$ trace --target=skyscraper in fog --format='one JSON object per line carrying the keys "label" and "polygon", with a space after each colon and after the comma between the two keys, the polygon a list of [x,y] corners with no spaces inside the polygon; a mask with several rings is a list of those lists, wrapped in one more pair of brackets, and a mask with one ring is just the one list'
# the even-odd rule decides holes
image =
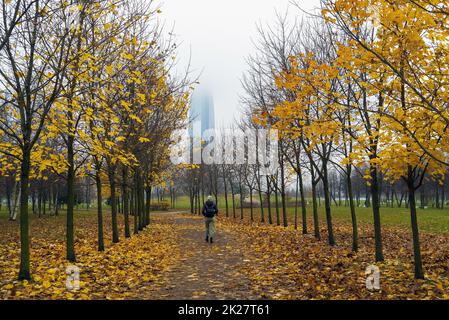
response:
{"label": "skyscraper in fog", "polygon": [[[212,96],[208,91],[199,89],[195,91],[191,99],[191,106],[189,114],[190,123],[189,132],[190,136],[198,136],[200,133],[202,136],[205,131],[211,129],[215,129],[215,125],[214,104]],[[201,132],[197,131],[201,130]]]}

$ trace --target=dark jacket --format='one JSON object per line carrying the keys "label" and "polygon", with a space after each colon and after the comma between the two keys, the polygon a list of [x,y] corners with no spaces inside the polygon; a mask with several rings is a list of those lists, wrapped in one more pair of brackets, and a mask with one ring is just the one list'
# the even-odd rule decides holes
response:
{"label": "dark jacket", "polygon": [[213,201],[209,200],[207,200],[204,205],[202,211],[203,216],[208,217],[214,217],[218,212],[217,206],[216,205]]}

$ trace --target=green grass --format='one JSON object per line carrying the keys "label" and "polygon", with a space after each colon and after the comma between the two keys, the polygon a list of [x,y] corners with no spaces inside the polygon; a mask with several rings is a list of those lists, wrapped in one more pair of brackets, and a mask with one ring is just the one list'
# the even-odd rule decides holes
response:
{"label": "green grass", "polygon": [[[449,234],[449,209],[426,209],[424,210],[418,209],[418,222],[421,231],[439,234]],[[382,225],[398,227],[410,230],[410,214],[408,208],[399,208],[381,207],[381,221]],[[335,221],[350,224],[351,222],[349,207],[332,207],[332,216]],[[362,208],[356,208],[357,219],[359,224],[367,224],[372,225],[373,219],[372,208]],[[321,220],[325,220],[324,208],[320,206],[319,211]],[[294,209],[292,208],[287,209],[291,215],[294,215]],[[309,212],[312,210],[309,207]]]}
{"label": "green grass", "polygon": [[[449,208],[445,209],[438,209],[431,208],[427,209],[418,209],[418,220],[421,231],[438,234],[445,234],[449,235]],[[381,217],[382,225],[387,226],[400,227],[410,231],[410,214],[408,209],[404,207],[399,208],[381,207]],[[351,223],[349,207],[341,206],[332,206],[332,216],[334,221],[347,224]],[[360,224],[372,225],[372,208],[357,207],[356,212],[359,225]],[[185,196],[177,197],[176,205],[176,209],[181,210],[190,210],[189,198]],[[82,210],[76,210],[75,214],[96,214],[93,207],[90,211]],[[8,216],[5,205],[0,212],[0,219],[7,219]],[[219,199],[220,212],[224,212],[225,208],[224,203],[224,198],[222,195]],[[324,207],[320,205],[319,210],[320,220],[325,221]],[[258,218],[260,215],[260,208],[254,207],[254,217]],[[294,216],[294,208],[287,208],[290,217]],[[229,198],[229,209],[231,215],[232,213],[232,204],[230,196]],[[312,208],[308,206],[308,217],[311,218]],[[59,214],[65,216],[65,210],[61,209]],[[275,220],[275,211],[273,206],[272,215]],[[245,215],[248,216],[249,209],[245,209]],[[240,210],[237,208],[237,215],[240,216]],[[33,220],[34,215],[30,212],[30,216]],[[105,208],[105,213],[109,209]],[[300,210],[297,212],[300,214]]]}
{"label": "green grass", "polygon": [[[428,209],[417,209],[418,213],[418,220],[421,231],[438,234],[449,234],[449,208],[441,209],[430,208]],[[388,226],[399,227],[410,230],[410,216],[409,209],[404,207],[400,208],[381,207],[381,219],[382,225]],[[334,221],[344,223],[350,224],[351,222],[349,207],[343,206],[332,206],[332,216]],[[372,225],[373,217],[371,208],[357,207],[356,212],[359,225],[363,224]],[[176,209],[189,209],[190,205],[188,197],[178,197],[176,205]],[[324,206],[319,206],[319,214],[320,220],[325,221],[325,217]],[[225,208],[224,201],[224,197],[219,197],[219,208],[223,212]],[[260,208],[254,207],[254,216],[259,218],[260,212]],[[287,212],[291,217],[294,216],[294,208],[287,208]],[[307,208],[309,217],[311,217],[312,209],[310,206]],[[229,208],[231,214],[232,212],[232,203],[229,197]],[[275,211],[273,207],[272,214],[275,219]],[[237,216],[241,213],[237,208]],[[298,213],[301,214],[300,207]]]}
{"label": "green grass", "polygon": [[0,211],[0,219],[6,219],[8,218],[8,214],[6,210],[4,209],[3,208],[5,206],[2,206],[2,208]]}
{"label": "green grass", "polygon": [[[88,210],[87,210],[83,208],[75,208],[74,212],[76,214],[74,215],[83,214],[96,214],[96,208],[92,207]],[[6,206],[2,206],[2,208],[0,211],[0,220],[7,220],[9,216],[8,217],[8,212]],[[33,214],[31,207],[29,209],[29,217],[32,219],[37,218],[37,215]],[[61,216],[65,216],[65,214],[66,210],[64,206],[61,210],[60,208],[58,215]],[[109,206],[104,206],[104,211],[106,214],[109,210]],[[48,210],[47,208],[47,212],[45,216],[49,216]],[[17,222],[19,219],[19,212],[17,215]]]}

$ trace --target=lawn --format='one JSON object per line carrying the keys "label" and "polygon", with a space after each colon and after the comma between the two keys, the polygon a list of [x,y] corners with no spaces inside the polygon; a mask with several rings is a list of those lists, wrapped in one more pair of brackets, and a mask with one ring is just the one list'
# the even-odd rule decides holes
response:
{"label": "lawn", "polygon": [[[449,208],[443,209],[434,209],[436,208],[422,209],[418,209],[418,220],[421,231],[438,234],[449,234]],[[404,207],[400,208],[381,207],[381,217],[382,225],[406,228],[409,229],[410,225],[410,214],[408,209]],[[347,224],[351,224],[351,219],[349,207],[345,206],[332,206],[332,216],[335,221]],[[372,208],[358,207],[356,211],[358,222],[360,224],[372,224]],[[176,203],[176,209],[190,209],[188,197],[178,197]],[[324,205],[319,206],[319,215],[320,219],[324,224],[325,218]],[[221,212],[225,212],[224,197],[219,197],[219,205]],[[260,215],[260,208],[255,207],[253,213],[256,220]],[[294,215],[295,209],[292,207],[286,209],[291,219]],[[312,207],[308,205],[307,212],[310,219],[312,214]],[[229,211],[232,216],[232,203],[229,197]],[[273,219],[275,219],[276,213],[273,206],[272,211]],[[249,209],[245,209],[245,216],[249,216]],[[240,214],[240,209],[236,208],[236,213],[238,217]],[[301,215],[300,207],[297,214]],[[265,215],[268,213],[265,208]]]}
{"label": "lawn", "polygon": [[[431,208],[427,209],[418,209],[418,220],[421,231],[437,234],[444,234],[449,235],[449,208],[445,209],[440,209]],[[382,225],[388,226],[399,227],[409,230],[410,224],[410,214],[407,208],[403,207],[401,208],[381,207],[381,217]],[[332,206],[332,216],[334,221],[350,225],[351,221],[349,207],[343,206]],[[365,224],[372,225],[372,208],[358,207],[356,211],[358,222],[361,226]],[[175,209],[180,210],[190,210],[189,198],[185,196],[177,197]],[[325,221],[324,205],[319,206],[319,217],[323,224]],[[224,197],[219,197],[219,206],[221,213],[225,213]],[[0,212],[0,219],[7,219],[8,216],[5,205]],[[256,220],[260,217],[260,208],[256,207],[253,210],[253,214]],[[291,207],[287,209],[290,220],[293,220],[295,208]],[[312,209],[309,205],[307,211],[309,220],[312,216]],[[250,209],[244,209],[244,213],[245,217],[250,217]],[[76,211],[77,214],[86,214],[88,211],[81,209]],[[232,215],[232,203],[229,198],[229,214]],[[273,205],[272,212],[274,222],[276,218],[276,212]],[[236,207],[236,215],[240,217],[240,209]],[[64,216],[64,209],[62,209],[59,214]],[[301,211],[299,207],[298,213],[301,220]],[[89,212],[95,214],[94,207]],[[265,215],[267,215],[267,209],[265,208]],[[34,216],[30,211],[30,217]],[[282,209],[280,213],[282,217]]]}

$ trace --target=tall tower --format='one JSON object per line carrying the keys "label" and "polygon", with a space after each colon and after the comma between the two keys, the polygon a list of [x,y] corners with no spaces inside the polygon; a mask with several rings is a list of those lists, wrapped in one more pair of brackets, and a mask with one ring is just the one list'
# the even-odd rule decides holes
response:
{"label": "tall tower", "polygon": [[189,113],[190,126],[189,129],[189,134],[191,137],[201,135],[202,136],[205,131],[211,129],[215,129],[215,125],[214,104],[212,95],[206,90],[202,89],[197,89],[193,94],[191,100],[191,107]]}

